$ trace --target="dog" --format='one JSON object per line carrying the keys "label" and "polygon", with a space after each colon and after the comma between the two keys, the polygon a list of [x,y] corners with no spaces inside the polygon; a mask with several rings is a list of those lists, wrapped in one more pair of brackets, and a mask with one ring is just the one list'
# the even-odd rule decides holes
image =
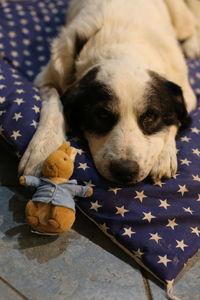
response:
{"label": "dog", "polygon": [[149,175],[157,182],[163,177],[169,178],[175,175],[177,168],[176,148],[175,139],[178,130],[187,127],[190,119],[188,113],[196,107],[196,99],[188,80],[187,68],[183,53],[188,57],[194,58],[200,55],[200,2],[196,0],[124,0],[72,0],[68,10],[67,22],[56,39],[52,42],[51,59],[47,65],[37,77],[35,83],[40,89],[42,97],[42,105],[40,121],[37,130],[19,164],[20,173],[37,175],[45,158],[65,141],[65,136],[68,128],[75,127],[82,131],[87,141],[96,167],[101,175],[111,181],[130,184],[140,182]]}

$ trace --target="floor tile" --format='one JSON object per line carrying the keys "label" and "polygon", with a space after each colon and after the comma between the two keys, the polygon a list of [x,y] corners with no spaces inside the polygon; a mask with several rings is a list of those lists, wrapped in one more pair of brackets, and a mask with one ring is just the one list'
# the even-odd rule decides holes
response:
{"label": "floor tile", "polygon": [[2,300],[27,300],[27,298],[22,295],[11,286],[4,281],[0,279],[0,295]]}
{"label": "floor tile", "polygon": [[80,214],[77,217],[77,222],[73,230],[58,237],[45,237],[36,235],[30,232],[29,228],[24,222],[24,208],[26,203],[24,197],[9,188],[0,186],[0,204],[1,218],[0,233],[1,237],[0,246],[0,264],[1,276],[14,287],[31,300],[54,300],[52,299],[64,300],[68,299],[75,300],[101,300],[105,299],[114,300],[122,299],[127,300],[131,299],[140,300],[147,299],[144,288],[143,281],[140,271],[129,258],[94,226],[92,223]]}

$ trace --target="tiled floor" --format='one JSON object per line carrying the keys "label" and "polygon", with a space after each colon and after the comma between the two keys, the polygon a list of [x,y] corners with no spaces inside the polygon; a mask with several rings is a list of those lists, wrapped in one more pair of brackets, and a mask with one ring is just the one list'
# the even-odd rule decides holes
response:
{"label": "tiled floor", "polygon": [[[0,285],[0,300],[20,300],[24,299],[37,300],[106,300],[162,300],[166,299],[166,294],[158,282],[152,279],[147,279],[146,274],[125,254],[106,237],[85,217],[80,213],[78,213],[76,223],[71,231],[58,237],[45,237],[32,234],[29,228],[24,222],[24,208],[30,193],[18,185],[16,178],[17,163],[11,156],[7,155],[5,151],[1,148],[0,153],[0,230],[0,274],[1,278]],[[200,263],[198,263],[176,284],[174,292],[178,296],[184,300],[200,300]]]}

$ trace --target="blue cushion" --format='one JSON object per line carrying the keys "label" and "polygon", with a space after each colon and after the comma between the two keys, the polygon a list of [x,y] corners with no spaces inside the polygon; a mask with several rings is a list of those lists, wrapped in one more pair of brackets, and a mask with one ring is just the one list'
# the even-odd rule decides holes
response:
{"label": "blue cushion", "polygon": [[[200,176],[199,172],[200,160],[200,108],[192,113],[193,122],[190,128],[177,138],[178,157],[179,167],[175,178],[163,181],[156,185],[146,181],[130,186],[117,186],[101,177],[96,171],[86,143],[83,138],[69,138],[73,145],[80,150],[75,163],[75,171],[73,177],[77,179],[80,183],[94,186],[94,195],[90,198],[76,199],[77,206],[92,220],[116,243],[121,247],[139,263],[165,283],[172,283],[189,259],[196,253],[200,246],[200,229],[199,225],[200,213]],[[39,119],[40,97],[38,92],[31,82],[40,69],[47,61],[49,57],[49,40],[55,36],[60,25],[64,23],[65,10],[68,4],[68,0],[36,1],[29,0],[24,2],[6,2],[0,3],[0,50],[3,57],[0,61],[0,133],[7,142],[12,145],[15,152],[19,155],[23,153],[35,130]],[[190,70],[191,83],[198,97],[200,93],[200,60],[192,60],[188,62]]]}

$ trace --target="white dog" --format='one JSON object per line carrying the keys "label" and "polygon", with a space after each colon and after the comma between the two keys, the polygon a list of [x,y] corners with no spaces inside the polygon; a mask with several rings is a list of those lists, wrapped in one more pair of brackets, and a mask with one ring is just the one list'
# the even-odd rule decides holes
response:
{"label": "white dog", "polygon": [[[53,41],[51,58],[48,64],[36,79],[36,84],[41,90],[43,101],[39,126],[20,163],[19,170],[25,174],[36,173],[40,170],[41,164],[48,154],[65,141],[66,129],[64,115],[66,116],[68,126],[76,127],[83,132],[87,141],[97,169],[106,178],[113,181],[125,183],[135,183],[142,180],[150,174],[155,181],[163,177],[171,177],[176,173],[177,165],[175,137],[179,128],[187,126],[189,120],[188,113],[196,106],[196,99],[188,81],[187,67],[182,52],[181,47],[187,56],[192,57],[200,56],[200,1],[194,0],[72,0],[68,12],[67,23],[58,37]],[[63,101],[64,111],[60,101],[61,96]]]}

